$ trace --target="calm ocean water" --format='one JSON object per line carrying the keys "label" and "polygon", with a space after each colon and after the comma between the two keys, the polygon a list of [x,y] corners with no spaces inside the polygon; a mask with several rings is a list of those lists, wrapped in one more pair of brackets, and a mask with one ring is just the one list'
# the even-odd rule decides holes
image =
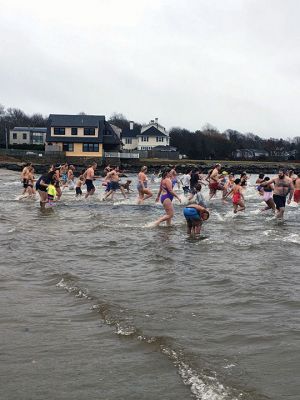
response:
{"label": "calm ocean water", "polygon": [[[220,200],[211,201],[211,218],[204,226],[200,240],[187,237],[181,205],[175,204],[176,216],[172,227],[150,228],[148,224],[162,214],[162,208],[151,199],[143,206],[136,206],[136,192],[125,202],[119,194],[114,202],[101,202],[99,196],[103,189],[97,184],[97,195],[87,200],[75,200],[73,192],[66,190],[61,201],[52,212],[40,212],[38,201],[16,200],[22,189],[18,173],[1,169],[0,218],[0,299],[1,303],[0,324],[1,333],[0,362],[1,400],[73,399],[139,399],[266,400],[298,400],[300,396],[299,305],[300,209],[293,205],[287,208],[285,222],[277,222],[270,213],[260,214],[261,200],[252,186],[246,190],[246,212],[233,217],[231,204],[223,206]],[[158,183],[150,187],[158,190]]]}

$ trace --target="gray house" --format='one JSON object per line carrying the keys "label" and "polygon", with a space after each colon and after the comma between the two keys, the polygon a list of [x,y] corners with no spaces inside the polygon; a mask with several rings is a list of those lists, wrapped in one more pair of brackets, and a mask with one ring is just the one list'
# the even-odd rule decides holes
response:
{"label": "gray house", "polygon": [[10,129],[9,142],[12,145],[20,145],[24,144],[31,145],[44,145],[45,143],[47,128],[45,127],[38,128],[36,127],[16,127],[11,130]]}

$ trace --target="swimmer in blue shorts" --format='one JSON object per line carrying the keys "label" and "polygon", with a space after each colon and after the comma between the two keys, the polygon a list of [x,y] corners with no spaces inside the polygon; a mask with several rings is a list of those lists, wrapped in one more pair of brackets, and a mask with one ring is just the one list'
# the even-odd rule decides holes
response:
{"label": "swimmer in blue shorts", "polygon": [[209,211],[205,208],[199,205],[193,204],[186,207],[183,209],[183,213],[186,219],[187,225],[187,233],[191,235],[201,234],[200,233],[202,225],[202,222],[208,220],[209,216]]}

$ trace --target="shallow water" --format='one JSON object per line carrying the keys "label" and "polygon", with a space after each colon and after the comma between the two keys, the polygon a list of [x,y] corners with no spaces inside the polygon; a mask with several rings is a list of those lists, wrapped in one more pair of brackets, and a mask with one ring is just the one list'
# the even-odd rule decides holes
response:
{"label": "shallow water", "polygon": [[[200,240],[187,237],[181,206],[176,203],[176,216],[172,227],[150,228],[149,223],[162,215],[162,207],[151,199],[143,206],[136,206],[136,192],[125,202],[119,194],[113,202],[100,202],[103,189],[97,184],[97,195],[87,200],[75,200],[73,192],[66,190],[56,209],[40,212],[38,201],[16,200],[22,189],[16,173],[1,169],[0,217],[1,265],[0,297],[1,303],[0,326],[1,330],[0,365],[1,399],[48,399],[142,399],[265,400],[299,399],[300,386],[297,372],[300,366],[299,343],[299,300],[300,211],[294,204],[286,208],[285,222],[276,221],[270,213],[259,213],[261,200],[252,186],[246,190],[246,212],[233,216],[231,204],[222,205],[219,198],[210,202],[211,218],[204,225]],[[150,187],[157,191],[158,183]]]}

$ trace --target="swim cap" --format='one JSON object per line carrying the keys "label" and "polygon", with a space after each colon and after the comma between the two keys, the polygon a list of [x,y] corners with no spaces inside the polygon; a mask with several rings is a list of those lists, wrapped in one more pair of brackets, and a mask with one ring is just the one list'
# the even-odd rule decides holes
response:
{"label": "swim cap", "polygon": [[228,172],[224,171],[221,173],[224,175],[228,175]]}

